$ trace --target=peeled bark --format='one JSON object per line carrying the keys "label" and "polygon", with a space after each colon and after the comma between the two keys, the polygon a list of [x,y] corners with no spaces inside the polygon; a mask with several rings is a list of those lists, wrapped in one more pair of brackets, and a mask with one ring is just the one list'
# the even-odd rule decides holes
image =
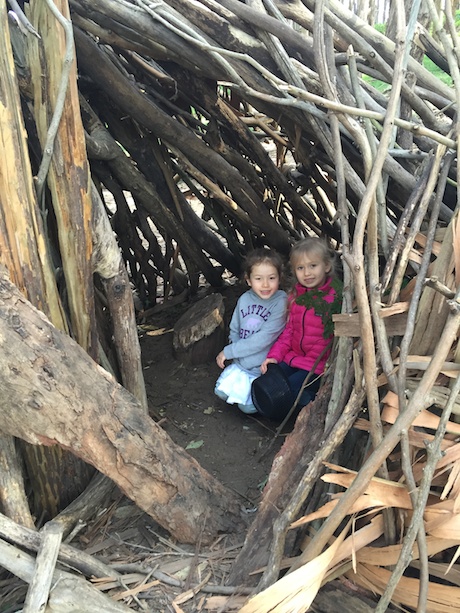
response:
{"label": "peeled bark", "polygon": [[35,445],[58,445],[70,451],[112,479],[124,493],[181,542],[210,542],[221,532],[239,531],[245,528],[236,496],[217,481],[180,447],[175,445],[164,431],[146,415],[138,401],[90,358],[71,338],[56,329],[25,299],[3,273],[0,283],[0,364],[3,375],[0,384],[0,407],[3,431]]}

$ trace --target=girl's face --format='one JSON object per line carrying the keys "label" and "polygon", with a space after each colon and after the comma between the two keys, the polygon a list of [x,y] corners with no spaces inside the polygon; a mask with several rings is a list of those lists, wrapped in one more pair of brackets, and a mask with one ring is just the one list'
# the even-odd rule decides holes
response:
{"label": "girl's face", "polygon": [[321,287],[325,282],[328,274],[331,270],[331,264],[325,262],[321,256],[313,252],[312,252],[299,255],[294,263],[294,271],[298,282],[305,287],[311,289]]}
{"label": "girl's face", "polygon": [[253,266],[250,275],[246,279],[248,284],[257,295],[260,298],[264,300],[271,298],[276,293],[279,288],[280,277],[277,268],[272,264],[268,262],[264,262]]}

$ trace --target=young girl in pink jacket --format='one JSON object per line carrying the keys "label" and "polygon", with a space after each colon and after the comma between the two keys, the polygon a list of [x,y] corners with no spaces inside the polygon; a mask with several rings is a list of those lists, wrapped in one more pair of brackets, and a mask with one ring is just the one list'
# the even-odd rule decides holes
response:
{"label": "young girl in pink jacket", "polygon": [[310,237],[299,241],[291,250],[290,263],[296,279],[296,283],[288,299],[288,321],[284,330],[269,351],[261,367],[261,372],[264,376],[264,385],[271,375],[279,377],[280,373],[269,368],[269,364],[277,364],[289,384],[285,388],[290,390],[289,402],[284,398],[276,407],[272,396],[266,399],[269,406],[261,406],[261,396],[257,397],[257,389],[262,379],[253,383],[253,401],[259,412],[273,419],[282,420],[287,414],[298,395],[307,376],[308,380],[298,401],[298,407],[306,406],[315,396],[320,386],[320,380],[332,347],[333,333],[332,314],[341,311],[341,283],[333,278],[334,260],[335,254],[322,239]]}

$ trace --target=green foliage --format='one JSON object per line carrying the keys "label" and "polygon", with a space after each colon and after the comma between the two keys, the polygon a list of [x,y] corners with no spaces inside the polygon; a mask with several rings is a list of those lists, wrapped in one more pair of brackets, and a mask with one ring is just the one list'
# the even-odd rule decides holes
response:
{"label": "green foliage", "polygon": [[388,92],[390,89],[390,85],[387,83],[383,81],[372,78],[367,75],[363,75],[363,79],[373,87],[380,92],[384,94]]}
{"label": "green foliage", "polygon": [[[446,73],[434,63],[431,59],[424,55],[423,62],[424,67],[428,70],[441,81],[449,86],[453,85],[452,79],[450,75]],[[386,82],[381,81],[363,74],[363,79],[380,92],[385,93],[390,89],[390,85]],[[386,24],[375,24],[374,27],[379,33],[386,34]],[[460,29],[460,10],[455,11],[455,25],[457,30]]]}
{"label": "green foliage", "polygon": [[332,314],[340,313],[342,302],[343,287],[342,282],[335,277],[330,284],[335,289],[335,296],[333,302],[329,303],[324,300],[328,293],[317,289],[313,289],[304,293],[295,299],[296,303],[303,306],[307,309],[313,308],[316,315],[321,317],[324,328],[323,335],[325,339],[330,338],[333,334],[334,330],[332,318]]}
{"label": "green foliage", "polygon": [[446,73],[434,63],[431,59],[424,55],[423,63],[424,67],[428,70],[435,76],[450,87],[454,84],[450,75]]}

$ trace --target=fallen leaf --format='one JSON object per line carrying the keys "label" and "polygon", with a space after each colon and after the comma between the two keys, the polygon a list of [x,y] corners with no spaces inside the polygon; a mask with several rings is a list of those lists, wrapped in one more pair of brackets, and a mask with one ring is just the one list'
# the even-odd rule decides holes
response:
{"label": "fallen leaf", "polygon": [[204,443],[204,441],[203,440],[199,440],[197,441],[192,441],[187,445],[185,449],[196,449],[201,447]]}

